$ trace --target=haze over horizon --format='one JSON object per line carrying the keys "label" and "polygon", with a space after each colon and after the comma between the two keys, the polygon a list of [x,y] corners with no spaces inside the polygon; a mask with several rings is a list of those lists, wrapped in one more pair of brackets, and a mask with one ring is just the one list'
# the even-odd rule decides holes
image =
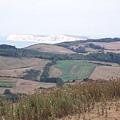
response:
{"label": "haze over horizon", "polygon": [[67,0],[37,0],[0,0],[0,36],[7,36],[11,34],[25,34],[44,35],[65,34],[92,37],[120,37],[120,23],[119,25],[120,17],[120,0]]}

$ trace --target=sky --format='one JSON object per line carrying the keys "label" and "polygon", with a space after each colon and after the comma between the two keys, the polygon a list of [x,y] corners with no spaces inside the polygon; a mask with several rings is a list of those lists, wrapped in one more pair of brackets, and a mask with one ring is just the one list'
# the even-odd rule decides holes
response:
{"label": "sky", "polygon": [[0,0],[0,36],[4,36],[12,34],[28,34],[43,35],[64,34],[83,36],[100,37],[116,37],[120,36],[120,0]]}

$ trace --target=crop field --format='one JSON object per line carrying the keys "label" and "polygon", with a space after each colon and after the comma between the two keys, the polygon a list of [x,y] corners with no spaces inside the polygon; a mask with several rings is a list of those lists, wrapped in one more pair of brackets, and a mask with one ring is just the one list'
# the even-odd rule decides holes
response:
{"label": "crop field", "polygon": [[105,42],[89,42],[94,44],[96,45],[99,45],[106,48],[107,49],[120,49],[120,41],[116,42],[107,42],[109,43]]}
{"label": "crop field", "polygon": [[0,77],[0,87],[12,87],[16,86],[17,81],[16,78],[12,78]]}
{"label": "crop field", "polygon": [[1,57],[0,55],[0,76],[5,76],[18,77],[22,75],[23,71],[30,69],[33,69],[40,70],[42,73],[43,67],[50,61],[48,60],[33,58],[23,58],[25,57],[21,58],[5,57]]}
{"label": "crop field", "polygon": [[[55,87],[57,85],[55,83],[51,83],[37,82],[28,80],[18,79],[15,81],[16,80],[12,81],[14,80],[9,81],[11,80],[7,81],[9,80],[4,81],[0,81],[0,86],[3,86],[1,87],[0,88],[0,94],[3,94],[5,90],[5,89],[9,89],[12,93],[26,93],[27,94],[36,92],[35,91],[35,89],[39,89],[40,87],[45,88]],[[6,88],[9,87],[12,86],[11,88]],[[5,86],[7,87],[2,87]]]}
{"label": "crop field", "polygon": [[120,78],[120,67],[118,66],[98,66],[100,67],[96,67],[94,71],[91,75],[90,78],[95,79],[102,79],[107,80],[112,79],[117,77]]}
{"label": "crop field", "polygon": [[4,81],[6,82],[1,81],[3,82],[0,81],[0,87],[4,86],[5,87],[12,87],[16,85],[16,82],[12,82]]}
{"label": "crop field", "polygon": [[[96,66],[99,66],[96,64],[90,63],[81,61],[77,61],[73,60],[74,61],[69,61],[65,60],[67,61],[58,61],[56,65],[54,66],[61,71],[62,71],[62,73],[60,76],[58,73],[58,77],[62,78],[64,80],[82,80],[86,78],[90,78],[89,77],[94,70]],[[50,73],[54,73],[55,71],[54,72],[50,72]]]}

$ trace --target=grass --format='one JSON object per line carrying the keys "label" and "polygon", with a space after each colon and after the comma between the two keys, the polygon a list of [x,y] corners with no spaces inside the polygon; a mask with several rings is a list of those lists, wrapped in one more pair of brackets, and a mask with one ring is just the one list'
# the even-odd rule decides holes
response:
{"label": "grass", "polygon": [[97,64],[91,63],[80,61],[74,61],[76,60],[71,61],[65,60],[67,61],[58,61],[56,65],[55,66],[56,68],[61,70],[63,73],[62,75],[58,76],[59,77],[63,79],[64,80],[75,80],[73,79],[77,80],[81,80],[85,78],[89,78],[89,77],[94,70],[96,66],[98,66]]}
{"label": "grass", "polygon": [[34,58],[27,58],[23,57],[21,58],[5,57],[0,56],[0,76],[5,76],[18,77],[23,76],[23,72],[26,70],[34,69],[36,70],[40,70],[42,72],[44,67],[49,61],[49,60]]}
{"label": "grass", "polygon": [[16,86],[16,82],[8,82],[4,81],[6,82],[0,82],[0,87],[3,87],[1,86],[6,87],[11,87]]}
{"label": "grass", "polygon": [[26,48],[27,49],[40,51],[38,52],[48,52],[53,53],[66,54],[74,54],[74,52],[73,51],[66,48],[54,45],[48,44],[35,44],[37,45],[33,45]]}
{"label": "grass", "polygon": [[[98,109],[96,113],[100,118],[101,116],[105,118],[105,120],[110,117],[109,110],[110,110],[112,105],[114,104],[115,108],[113,109],[118,113],[120,110],[120,79],[115,79],[117,80],[112,80],[108,82],[98,82],[100,81],[92,82],[80,83],[73,85],[68,85],[67,89],[59,88],[53,88],[55,89],[49,91],[45,90],[40,93],[40,92],[36,90],[37,91],[33,94],[21,98],[15,103],[14,103],[7,101],[0,101],[0,116],[1,120],[54,120],[68,116],[70,116],[79,115],[79,119],[84,120],[85,120],[85,117],[86,113],[91,114],[94,109]],[[111,116],[115,118],[116,118],[116,114]],[[88,120],[92,120],[92,118],[90,119],[86,119]],[[116,119],[117,120],[120,118]]]}
{"label": "grass", "polygon": [[91,74],[90,78],[95,79],[103,79],[107,80],[118,77],[119,79],[120,77],[120,67],[118,66],[98,66],[98,68],[97,66],[92,74]]}

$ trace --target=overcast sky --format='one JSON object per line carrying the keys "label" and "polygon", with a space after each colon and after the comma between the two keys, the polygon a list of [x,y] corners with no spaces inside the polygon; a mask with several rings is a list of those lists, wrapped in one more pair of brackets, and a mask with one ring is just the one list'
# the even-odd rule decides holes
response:
{"label": "overcast sky", "polygon": [[12,34],[26,34],[45,35],[62,34],[66,34],[84,36],[96,36],[109,37],[109,36],[113,37],[120,36],[120,0],[0,0],[0,36]]}

